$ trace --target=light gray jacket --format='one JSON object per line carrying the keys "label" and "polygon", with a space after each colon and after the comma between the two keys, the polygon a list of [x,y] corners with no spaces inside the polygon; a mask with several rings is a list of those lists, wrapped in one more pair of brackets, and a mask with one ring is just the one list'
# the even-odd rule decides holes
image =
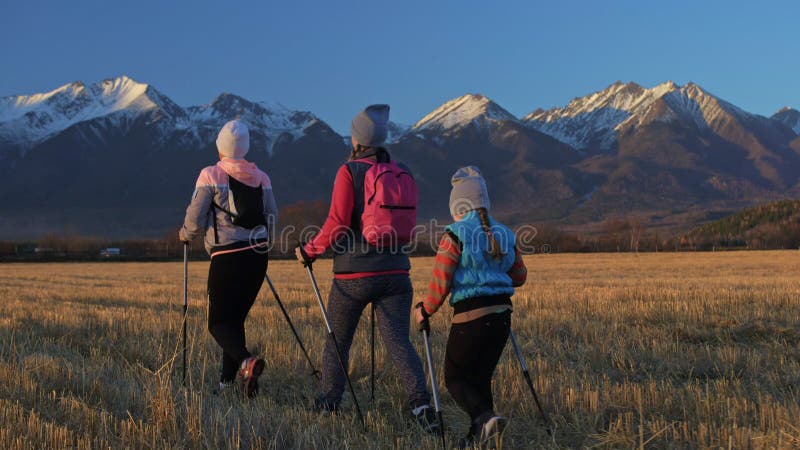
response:
{"label": "light gray jacket", "polygon": [[[254,243],[256,239],[269,239],[268,232],[273,232],[277,221],[278,211],[269,177],[252,163],[242,160],[225,158],[215,165],[204,168],[198,177],[192,199],[187,209],[184,224],[180,231],[181,240],[188,241],[204,233],[205,247],[209,254],[225,247],[237,247],[249,242]],[[212,201],[235,214],[236,210],[229,192],[228,179],[229,175],[241,182],[252,187],[261,186],[263,190],[264,214],[267,224],[267,229],[260,227],[250,230],[234,225],[228,213],[212,207]],[[215,237],[212,214],[216,215],[217,232]]]}

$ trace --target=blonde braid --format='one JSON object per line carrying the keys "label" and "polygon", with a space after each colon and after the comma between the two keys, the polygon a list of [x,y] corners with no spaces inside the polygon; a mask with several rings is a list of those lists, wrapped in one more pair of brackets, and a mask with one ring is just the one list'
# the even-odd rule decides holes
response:
{"label": "blonde braid", "polygon": [[477,208],[476,211],[479,217],[481,226],[483,230],[486,234],[489,242],[489,246],[488,253],[495,259],[501,259],[505,254],[493,234],[491,229],[491,225],[488,214],[488,210],[485,208]]}

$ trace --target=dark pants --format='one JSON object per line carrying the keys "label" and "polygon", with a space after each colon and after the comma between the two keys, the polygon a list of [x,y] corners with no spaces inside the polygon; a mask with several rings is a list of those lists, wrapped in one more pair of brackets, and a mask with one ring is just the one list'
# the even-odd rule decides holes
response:
{"label": "dark pants", "polygon": [[452,397],[463,410],[469,414],[473,423],[482,415],[488,413],[493,414],[493,400],[491,388],[491,379],[504,348],[510,332],[510,322],[511,312],[489,314],[469,322],[452,325],[447,344],[445,363],[445,384]]}
{"label": "dark pants", "polygon": [[[430,403],[427,390],[425,376],[420,358],[410,341],[409,333],[411,304],[413,297],[413,288],[408,275],[386,275],[350,280],[334,279],[328,302],[328,316],[344,360],[345,367],[349,367],[349,352],[358,323],[364,309],[370,303],[374,303],[377,326],[388,355],[397,369],[408,398],[409,404],[412,408]],[[340,367],[336,353],[336,348],[329,336],[324,350],[321,386],[321,396],[328,402],[339,403],[344,393],[346,380]]]}
{"label": "dark pants", "polygon": [[222,365],[220,382],[232,382],[242,361],[251,356],[246,347],[244,322],[263,283],[269,256],[248,250],[238,252],[216,255],[212,258],[209,270],[208,285],[209,306],[208,311],[208,330],[222,349]]}

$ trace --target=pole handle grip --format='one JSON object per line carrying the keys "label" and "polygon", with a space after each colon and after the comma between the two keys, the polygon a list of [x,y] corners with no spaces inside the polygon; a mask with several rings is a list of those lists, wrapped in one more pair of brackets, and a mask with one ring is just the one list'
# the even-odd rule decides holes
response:
{"label": "pole handle grip", "polygon": [[423,317],[423,321],[418,323],[418,330],[421,332],[426,332],[430,335],[430,325],[429,320],[430,316],[425,309],[423,305],[423,302],[419,302],[416,306],[420,311]]}
{"label": "pole handle grip", "polygon": [[313,271],[313,264],[314,260],[308,255],[304,248],[305,247],[305,243],[299,240],[297,248],[299,249],[300,253],[303,258],[303,266],[308,268]]}

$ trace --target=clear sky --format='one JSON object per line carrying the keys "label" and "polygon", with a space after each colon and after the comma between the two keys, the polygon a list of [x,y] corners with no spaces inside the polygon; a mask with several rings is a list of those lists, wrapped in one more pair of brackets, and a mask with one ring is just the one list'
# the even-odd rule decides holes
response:
{"label": "clear sky", "polygon": [[349,134],[349,118],[367,103],[391,103],[394,121],[411,124],[446,100],[471,92],[483,93],[520,117],[539,107],[559,106],[617,81],[634,81],[649,87],[669,79],[681,84],[691,81],[751,112],[770,115],[786,104],[800,109],[800,2],[796,0],[767,2],[745,1],[494,1],[291,1],[222,2],[10,0],[0,4],[0,96],[47,91],[72,81],[92,82],[124,74],[150,84],[183,106],[208,103],[220,92],[230,92],[254,100],[277,101],[296,109],[310,110],[344,134]]}

